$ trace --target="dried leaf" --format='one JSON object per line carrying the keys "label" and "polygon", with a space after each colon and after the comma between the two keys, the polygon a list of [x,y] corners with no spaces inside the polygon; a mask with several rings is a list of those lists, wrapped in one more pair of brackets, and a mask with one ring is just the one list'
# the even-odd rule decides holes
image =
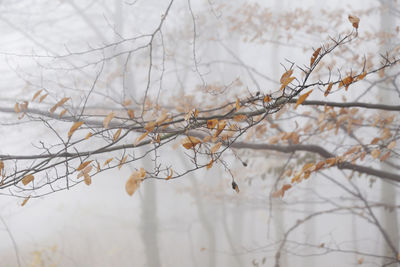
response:
{"label": "dried leaf", "polygon": [[29,196],[25,198],[21,204],[21,206],[23,206],[27,203],[31,196]]}
{"label": "dried leaf", "polygon": [[370,145],[371,144],[372,145],[378,143],[381,139],[382,138],[376,137],[371,141]]}
{"label": "dried leaf", "polygon": [[264,100],[265,103],[267,103],[271,101],[272,100],[271,96],[267,95],[266,95],[263,100]]}
{"label": "dried leaf", "polygon": [[167,176],[165,180],[168,180],[172,178],[173,174],[173,170],[171,167],[170,171],[171,171],[170,175],[168,175],[168,178]]}
{"label": "dried leaf", "polygon": [[358,81],[364,79],[366,77],[367,73],[366,71],[363,71],[363,73],[357,76],[357,79]]}
{"label": "dried leaf", "polygon": [[313,54],[310,60],[310,67],[312,67],[319,54],[321,50],[321,46],[320,48],[316,49]]}
{"label": "dried leaf", "polygon": [[75,131],[85,122],[81,121],[77,121],[79,122],[75,122],[71,127],[68,133],[68,138],[70,138]]}
{"label": "dried leaf", "polygon": [[90,132],[85,136],[85,140],[89,139],[92,135],[92,133]]}
{"label": "dried leaf", "polygon": [[121,133],[122,129],[123,128],[121,128],[117,130],[113,136],[113,141],[115,142],[119,137]]}
{"label": "dried leaf", "polygon": [[325,92],[324,93],[325,98],[326,97],[326,95],[327,97],[330,92],[332,88],[333,84],[334,83],[330,82]]}
{"label": "dried leaf", "polygon": [[134,117],[134,111],[131,109],[130,108],[127,112],[128,115],[130,119],[133,119]]}
{"label": "dried leaf", "polygon": [[162,123],[168,119],[168,114],[166,113],[164,113],[159,116],[161,117],[158,117],[155,123],[158,125],[162,124]]}
{"label": "dried leaf", "polygon": [[91,180],[91,176],[89,174],[85,173],[84,174],[84,183],[89,186],[90,185],[92,181]]}
{"label": "dried leaf", "polygon": [[115,114],[114,112],[110,112],[105,118],[103,122],[103,125],[105,129],[107,129],[111,120],[114,118]]}
{"label": "dried leaf", "polygon": [[218,120],[216,119],[210,119],[212,120],[207,120],[207,128],[212,129],[214,129],[217,124],[218,124]]}
{"label": "dried leaf", "polygon": [[67,109],[64,109],[60,112],[59,117],[60,118],[62,118],[63,114],[64,116],[67,111]]}
{"label": "dried leaf", "polygon": [[233,118],[234,121],[238,122],[243,121],[247,119],[247,116],[242,114],[240,115],[235,115]]}
{"label": "dried leaf", "polygon": [[227,122],[224,120],[220,121],[218,121],[217,127],[217,131],[215,132],[214,137],[217,137],[223,130],[226,126]]}
{"label": "dried leaf", "polygon": [[374,149],[376,150],[371,151],[371,156],[375,159],[377,159],[379,157],[380,153],[381,153],[379,149]]}
{"label": "dried leaf", "polygon": [[214,160],[213,162],[213,159],[211,159],[209,163],[206,165],[206,169],[208,170],[208,169],[212,168]]}
{"label": "dried leaf", "polygon": [[80,172],[77,176],[77,179],[81,177],[82,176],[84,176],[84,174],[89,174],[90,170],[91,171],[93,167],[94,166],[90,165],[88,166],[81,171]]}
{"label": "dried leaf", "polygon": [[[391,141],[393,142],[389,143],[390,144],[386,147],[389,149],[393,149],[395,147],[396,143],[396,141]],[[1,171],[1,166],[0,169]]]}
{"label": "dried leaf", "polygon": [[156,122],[155,121],[151,121],[147,123],[144,127],[148,132],[152,132],[154,129],[156,125]]}
{"label": "dried leaf", "polygon": [[132,196],[136,190],[137,190],[140,185],[141,181],[142,181],[140,172],[136,171],[135,172],[131,174],[131,175],[126,183],[125,188],[128,195]]}
{"label": "dried leaf", "polygon": [[360,20],[357,16],[352,15],[348,15],[348,18],[350,22],[351,22],[353,27],[356,29],[358,29]]}
{"label": "dried leaf", "polygon": [[14,111],[17,113],[19,113],[21,111],[19,105],[19,103],[15,103],[14,107]]}
{"label": "dried leaf", "polygon": [[232,187],[236,192],[237,193],[241,192],[240,191],[238,186],[235,181],[232,181]]}
{"label": "dried leaf", "polygon": [[283,74],[282,75],[280,79],[280,83],[283,84],[288,80],[286,79],[289,79],[293,73],[293,69],[291,69],[287,71]]}
{"label": "dried leaf", "polygon": [[191,136],[188,136],[184,138],[181,142],[182,145],[187,149],[189,149],[196,146],[196,145],[201,143],[201,140],[195,137]]}
{"label": "dried leaf", "polygon": [[236,111],[239,111],[240,107],[240,102],[238,98],[236,98],[235,107]]}
{"label": "dried leaf", "polygon": [[129,99],[125,99],[122,103],[122,104],[124,107],[128,106],[132,104],[132,101]]}
{"label": "dried leaf", "polygon": [[276,191],[271,194],[271,197],[275,198],[278,197],[284,197],[285,192],[292,187],[290,184],[286,184],[282,186],[282,188]]}
{"label": "dried leaf", "polygon": [[134,145],[135,146],[137,146],[140,142],[141,141],[150,133],[148,132],[146,132],[144,133],[135,140]]}
{"label": "dried leaf", "polygon": [[389,150],[388,152],[386,152],[382,157],[381,155],[380,161],[386,161],[389,157],[391,153]]}
{"label": "dried leaf", "polygon": [[34,180],[34,176],[31,174],[27,174],[29,175],[24,176],[21,181],[22,181],[23,185],[25,186],[30,183],[30,182]]}
{"label": "dried leaf", "polygon": [[211,153],[216,153],[218,151],[222,144],[222,142],[219,142],[213,146],[210,150]]}
{"label": "dried leaf", "polygon": [[39,96],[43,89],[41,89],[37,91],[33,96],[31,101],[33,101]]}
{"label": "dried leaf", "polygon": [[108,159],[104,162],[103,167],[109,164],[113,159],[113,157]]}
{"label": "dried leaf", "polygon": [[4,168],[4,162],[0,160],[0,175],[1,173]]}
{"label": "dried leaf", "polygon": [[125,155],[121,160],[119,163],[118,168],[118,169],[122,169],[121,168],[126,161],[128,157],[128,155]]}
{"label": "dried leaf", "polygon": [[47,93],[43,95],[39,98],[39,103],[41,103],[48,95],[48,93]]}
{"label": "dried leaf", "polygon": [[298,105],[302,104],[307,98],[309,96],[313,90],[312,88],[311,90],[304,94],[300,96],[296,102],[295,109],[299,106]]}
{"label": "dried leaf", "polygon": [[83,162],[78,166],[77,171],[79,171],[83,169],[93,161],[94,160],[90,160],[90,161]]}

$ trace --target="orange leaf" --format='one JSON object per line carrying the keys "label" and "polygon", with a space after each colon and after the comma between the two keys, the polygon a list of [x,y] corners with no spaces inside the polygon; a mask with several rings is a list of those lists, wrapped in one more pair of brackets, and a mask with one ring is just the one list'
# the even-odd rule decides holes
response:
{"label": "orange leaf", "polygon": [[128,106],[132,104],[132,101],[129,99],[125,99],[122,103],[122,105],[125,106],[123,107]]}
{"label": "orange leaf", "polygon": [[39,103],[41,103],[48,95],[48,93],[46,93],[46,94],[41,96],[39,99]]}
{"label": "orange leaf", "polygon": [[122,129],[123,128],[121,128],[117,130],[113,136],[113,141],[115,142],[119,137],[121,133]]}
{"label": "orange leaf", "polygon": [[389,151],[385,153],[380,159],[380,161],[384,161],[388,159],[390,155],[391,152]]}
{"label": "orange leaf", "polygon": [[19,105],[19,103],[16,103],[14,106],[14,110],[17,114],[18,113],[21,111]]}
{"label": "orange leaf", "polygon": [[126,183],[125,188],[128,195],[132,196],[134,193],[138,188],[139,187],[142,180],[141,177],[141,173],[137,171],[133,172]]}
{"label": "orange leaf", "polygon": [[234,121],[238,122],[243,121],[247,119],[247,116],[245,115],[235,115],[233,118]]}
{"label": "orange leaf", "polygon": [[67,109],[64,109],[60,112],[59,117],[59,118],[63,118],[62,117],[67,111]]}
{"label": "orange leaf", "polygon": [[273,99],[268,95],[267,94],[264,98],[264,102],[268,103],[269,102]]}
{"label": "orange leaf", "polygon": [[283,74],[282,75],[280,79],[280,83],[283,84],[288,80],[293,73],[293,69],[291,69],[287,71]]}
{"label": "orange leaf", "polygon": [[324,94],[325,97],[329,94],[332,88],[333,84],[334,83],[330,82]]}
{"label": "orange leaf", "polygon": [[191,136],[188,136],[182,140],[181,143],[186,149],[189,149],[196,146],[196,145],[201,143],[201,140],[195,137]]}
{"label": "orange leaf", "polygon": [[367,73],[365,70],[363,73],[357,76],[357,80],[361,80],[365,78],[367,74]]}
{"label": "orange leaf", "polygon": [[90,161],[83,162],[78,166],[77,171],[79,171],[83,169],[93,161],[94,160],[90,160]]}
{"label": "orange leaf", "polygon": [[114,112],[110,112],[105,118],[103,122],[103,125],[105,129],[107,129],[111,120],[114,118],[115,114]]}
{"label": "orange leaf", "polygon": [[43,89],[38,90],[34,95],[33,94],[32,101],[33,101],[39,96]]}
{"label": "orange leaf", "polygon": [[211,153],[214,153],[218,151],[222,144],[222,142],[219,142],[213,146],[210,150]]}
{"label": "orange leaf", "polygon": [[302,104],[307,98],[311,93],[313,90],[312,88],[311,90],[304,94],[300,96],[296,103],[295,108],[296,109],[298,105]]}
{"label": "orange leaf", "polygon": [[118,168],[118,169],[122,169],[121,168],[126,161],[128,157],[128,155],[125,155],[121,160],[119,163]]}
{"label": "orange leaf", "polygon": [[[389,143],[390,144],[386,147],[389,149],[393,149],[395,147],[396,143],[396,141],[391,141],[393,142]],[[0,169],[1,171],[1,166]]]}
{"label": "orange leaf", "polygon": [[213,162],[213,159],[211,159],[209,163],[206,165],[206,169],[208,170],[208,169],[212,168],[214,160]]}
{"label": "orange leaf", "polygon": [[226,126],[227,122],[224,120],[220,121],[218,121],[217,130],[215,134],[214,133],[214,137],[217,137],[223,130]]}
{"label": "orange leaf", "polygon": [[168,180],[171,179],[173,175],[173,171],[171,167],[171,172],[169,176],[168,174],[168,177],[164,180]]}
{"label": "orange leaf", "polygon": [[134,145],[135,146],[147,136],[149,132],[146,132],[144,133],[135,140]]}
{"label": "orange leaf", "polygon": [[352,15],[348,15],[348,18],[350,22],[351,22],[353,27],[356,29],[358,29],[360,20],[357,16]]}
{"label": "orange leaf", "polygon": [[127,112],[128,115],[130,119],[133,119],[134,117],[134,111],[131,109],[130,108]]}
{"label": "orange leaf", "polygon": [[89,186],[90,185],[92,181],[91,180],[91,176],[89,174],[85,173],[84,174],[84,183]]}
{"label": "orange leaf", "polygon": [[151,121],[147,123],[144,128],[149,132],[152,132],[154,129],[156,125],[156,122],[155,121]]}
{"label": "orange leaf", "polygon": [[68,138],[70,138],[75,131],[85,122],[81,121],[77,121],[79,122],[75,122],[71,127],[68,133]]}
{"label": "orange leaf", "polygon": [[321,50],[321,46],[320,48],[316,49],[313,54],[310,60],[310,66],[311,68],[317,58]]}
{"label": "orange leaf", "polygon": [[376,149],[372,151],[371,152],[371,156],[375,159],[377,159],[379,156],[381,152],[379,151],[381,150]]}
{"label": "orange leaf", "polygon": [[25,198],[21,204],[21,206],[23,206],[27,203],[31,196],[29,196]]}
{"label": "orange leaf", "polygon": [[90,132],[85,136],[85,140],[89,139],[92,135],[92,133]]}
{"label": "orange leaf", "polygon": [[110,158],[108,159],[104,162],[103,167],[110,163],[113,159],[114,158]]}
{"label": "orange leaf", "polygon": [[207,120],[207,128],[212,129],[218,124],[218,120],[216,119],[210,119],[212,120]]}
{"label": "orange leaf", "polygon": [[25,186],[30,183],[30,182],[34,180],[34,176],[32,174],[28,174],[30,175],[27,175],[22,178],[22,182],[24,186]]}
{"label": "orange leaf", "polygon": [[240,106],[240,102],[238,98],[236,98],[235,108],[237,112],[238,110],[239,112]]}

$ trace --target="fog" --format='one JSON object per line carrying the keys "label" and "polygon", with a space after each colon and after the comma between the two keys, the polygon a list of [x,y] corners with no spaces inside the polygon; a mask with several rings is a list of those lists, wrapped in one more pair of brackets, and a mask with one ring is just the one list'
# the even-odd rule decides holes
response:
{"label": "fog", "polygon": [[[399,25],[399,13],[381,7],[390,2],[398,9],[397,1],[177,1],[81,1],[65,0],[61,1],[4,1],[0,3],[1,54],[0,109],[0,155],[37,155],[43,153],[45,147],[52,151],[61,145],[58,134],[65,136],[72,125],[70,121],[58,119],[59,108],[52,119],[42,114],[64,97],[71,97],[67,105],[67,115],[85,114],[85,119],[101,122],[110,111],[121,112],[126,108],[120,103],[130,98],[136,115],[146,104],[143,99],[172,110],[177,106],[187,113],[187,107],[210,109],[236,99],[248,99],[259,92],[275,96],[280,84],[279,77],[292,66],[308,66],[313,51],[328,41],[353,30],[347,15],[360,16],[359,44],[327,54],[327,59],[336,61],[331,74],[321,67],[317,80],[334,79],[350,70],[358,73],[357,59],[349,60],[350,56],[371,57],[371,64],[380,64],[379,54],[399,46],[399,36],[383,37],[378,34],[390,19],[393,27]],[[131,174],[142,167],[149,172],[162,163],[162,175],[171,168],[174,174],[193,168],[192,152],[182,147],[178,138],[146,155],[152,144],[126,151],[139,159],[92,176],[90,187],[74,175],[69,185],[63,177],[50,186],[38,186],[29,191],[20,186],[0,188],[0,266],[321,266],[399,266],[387,252],[386,232],[398,251],[399,183],[348,169],[330,168],[314,174],[295,185],[281,197],[270,197],[273,192],[290,182],[293,175],[282,176],[286,167],[292,165],[301,167],[311,159],[317,163],[319,156],[304,151],[299,154],[235,148],[225,154],[222,161],[209,168],[200,168],[176,179],[145,179],[131,197],[124,188]],[[390,88],[398,88],[399,79],[393,78],[393,84],[380,82],[375,70],[363,83],[351,85],[350,89],[329,95],[329,101],[379,103],[399,107],[398,93]],[[271,140],[274,122],[288,132],[306,126],[312,116],[305,113],[325,108],[302,106],[282,110],[283,116],[272,113],[265,133],[247,131],[238,141]],[[334,135],[302,135],[302,143],[313,142],[339,155],[354,145],[344,131]],[[398,146],[392,150],[391,166],[369,156],[361,165],[398,174]],[[80,151],[94,151],[112,138],[112,133],[103,133],[75,146]],[[396,115],[391,129],[393,141],[398,137],[398,110],[359,111],[365,118],[371,114]],[[371,127],[355,132],[358,141],[368,143],[381,130]],[[34,177],[44,183],[65,173],[68,164]],[[112,157],[114,162],[123,157],[122,150],[95,155],[103,168],[103,162]],[[14,112],[14,103],[28,101],[33,113],[22,116]],[[48,95],[41,103],[31,100],[34,93],[44,88]],[[309,99],[327,101],[321,85]],[[385,71],[385,75],[399,75],[398,65]],[[238,194],[232,187],[232,175],[241,190]],[[74,137],[84,138],[87,132],[78,130]],[[4,161],[11,173],[15,161]],[[87,129],[96,132],[98,127],[88,123]],[[245,24],[246,16],[254,17],[252,24]],[[132,144],[140,134],[124,140]],[[154,67],[149,75],[149,53]],[[30,161],[17,161],[25,167],[30,166]],[[147,44],[152,37],[154,41],[149,51]],[[391,43],[382,43],[381,39],[392,39]],[[23,200],[29,196],[29,200],[21,207]],[[73,162],[78,167],[81,157]],[[372,89],[364,92],[369,85]]]}

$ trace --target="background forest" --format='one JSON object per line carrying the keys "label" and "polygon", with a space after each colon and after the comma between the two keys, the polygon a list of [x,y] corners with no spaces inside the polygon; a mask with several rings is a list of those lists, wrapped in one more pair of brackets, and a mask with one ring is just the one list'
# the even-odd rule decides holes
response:
{"label": "background forest", "polygon": [[1,56],[0,107],[0,266],[369,266],[399,266],[400,152],[400,67],[400,4],[396,0],[340,1],[246,1],[192,0],[38,1],[0,1]]}

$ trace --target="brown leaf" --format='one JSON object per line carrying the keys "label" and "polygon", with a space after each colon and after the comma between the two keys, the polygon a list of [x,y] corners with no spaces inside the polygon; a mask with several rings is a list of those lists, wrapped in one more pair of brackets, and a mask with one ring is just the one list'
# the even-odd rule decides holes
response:
{"label": "brown leaf", "polygon": [[148,132],[146,132],[144,133],[135,140],[134,145],[135,146],[137,146],[140,142],[141,141],[150,133]]}
{"label": "brown leaf", "polygon": [[316,49],[313,54],[310,60],[310,67],[312,67],[319,54],[321,50],[321,46],[320,48]]}
{"label": "brown leaf", "polygon": [[161,117],[158,117],[155,123],[158,125],[162,124],[162,123],[168,119],[168,113],[164,113],[159,116]]}
{"label": "brown leaf", "polygon": [[169,174],[168,177],[167,176],[165,180],[168,180],[172,178],[173,174],[173,170],[171,167],[170,171],[171,170],[170,176]]}
{"label": "brown leaf", "polygon": [[391,153],[389,150],[388,152],[386,152],[382,157],[381,155],[380,161],[386,161],[389,157]]}
{"label": "brown leaf", "polygon": [[232,187],[236,192],[237,193],[241,192],[240,191],[238,186],[235,181],[232,181]]}
{"label": "brown leaf", "polygon": [[240,102],[238,98],[236,98],[235,107],[236,111],[239,111],[240,107]]}
{"label": "brown leaf", "polygon": [[224,120],[220,121],[218,121],[217,127],[217,131],[215,132],[214,137],[217,137],[223,130],[226,126],[227,122]]}
{"label": "brown leaf", "polygon": [[29,175],[24,176],[21,181],[22,181],[23,185],[25,186],[30,183],[30,182],[34,180],[34,176],[31,174],[27,174]]}
{"label": "brown leaf", "polygon": [[89,174],[85,173],[84,174],[84,183],[89,186],[91,183],[92,182],[91,177]]}
{"label": "brown leaf", "polygon": [[43,89],[41,89],[37,91],[33,96],[31,101],[33,101],[39,96]]}
{"label": "brown leaf", "polygon": [[155,121],[151,121],[147,123],[144,127],[148,132],[152,132],[154,129],[156,125],[156,122]]}
{"label": "brown leaf", "polygon": [[118,169],[122,169],[121,168],[126,161],[128,157],[128,155],[125,155],[121,160],[119,163],[118,168]]}
{"label": "brown leaf", "polygon": [[115,114],[114,112],[110,112],[105,118],[103,122],[103,125],[105,129],[107,129],[111,120],[114,118]]}
{"label": "brown leaf", "polygon": [[29,196],[25,198],[21,204],[21,206],[23,206],[27,203],[31,196]]}
{"label": "brown leaf", "polygon": [[287,71],[283,74],[282,75],[280,79],[280,83],[283,84],[288,80],[286,79],[289,79],[293,73],[293,69],[291,69]]}
{"label": "brown leaf", "polygon": [[121,128],[117,130],[113,136],[113,141],[115,142],[119,137],[121,133],[122,129],[123,128]]}
{"label": "brown leaf", "polygon": [[264,97],[264,102],[267,103],[271,101],[272,100],[271,96],[267,95]]}
{"label": "brown leaf", "polygon": [[133,119],[134,117],[134,111],[131,109],[130,108],[127,112],[128,115],[130,119]]}
{"label": "brown leaf", "polygon": [[332,88],[333,84],[334,83],[330,82],[324,94],[325,97],[328,96],[328,95],[330,92]]}
{"label": "brown leaf", "polygon": [[122,104],[124,107],[128,106],[132,104],[132,101],[129,99],[125,99],[122,103]]}
{"label": "brown leaf", "polygon": [[305,93],[299,97],[297,101],[296,100],[295,110],[298,106],[298,105],[302,104],[307,98],[311,93],[313,90],[312,88],[311,90],[306,93]]}
{"label": "brown leaf", "polygon": [[235,115],[233,118],[234,121],[238,122],[243,121],[247,119],[247,116],[242,114],[243,115]]}
{"label": "brown leaf", "polygon": [[94,166],[90,165],[88,166],[81,171],[80,172],[77,176],[77,179],[80,178],[80,177],[86,175],[84,174],[89,174],[90,170],[91,171],[93,167]]}
{"label": "brown leaf", "polygon": [[68,133],[68,138],[70,138],[75,131],[85,122],[81,121],[77,121],[79,122],[75,122],[71,127]]}
{"label": "brown leaf", "polygon": [[379,157],[380,153],[381,153],[379,149],[374,149],[376,150],[371,151],[371,156],[375,159],[377,159]]}
{"label": "brown leaf", "polygon": [[363,71],[363,73],[357,76],[357,79],[358,81],[364,79],[366,77],[367,73],[366,71]]}
{"label": "brown leaf", "polygon": [[90,160],[90,161],[83,162],[78,166],[77,171],[79,171],[83,169],[93,161],[94,160]]}
{"label": "brown leaf", "polygon": [[[391,141],[393,142],[389,143],[390,144],[386,147],[389,149],[393,149],[395,147],[396,143],[396,141]],[[0,169],[1,171],[1,167]]]}
{"label": "brown leaf", "polygon": [[104,162],[103,167],[110,163],[113,159],[113,157],[108,159]]}
{"label": "brown leaf", "polygon": [[201,140],[195,137],[191,136],[188,136],[184,138],[181,142],[182,145],[187,149],[189,149],[196,146],[196,145],[201,143]]}
{"label": "brown leaf", "polygon": [[126,183],[125,188],[128,195],[132,196],[134,193],[138,188],[139,187],[142,180],[140,178],[140,173],[136,171],[135,172],[131,174],[131,175]]}
{"label": "brown leaf", "polygon": [[59,117],[60,118],[62,118],[63,114],[64,116],[67,111],[67,109],[64,109],[60,112]]}
{"label": "brown leaf", "polygon": [[208,170],[208,169],[212,168],[214,160],[213,162],[213,159],[211,159],[209,163],[206,165],[206,169]]}
{"label": "brown leaf", "polygon": [[222,142],[219,142],[213,146],[210,150],[211,153],[214,153],[218,151],[222,144]]}
{"label": "brown leaf", "polygon": [[48,93],[47,93],[43,95],[39,98],[39,103],[41,103],[48,95]]}
{"label": "brown leaf", "polygon": [[207,123],[207,128],[211,129],[215,129],[213,128],[218,124],[218,120],[216,119],[210,119],[212,120],[208,120]]}
{"label": "brown leaf", "polygon": [[90,132],[85,136],[85,140],[89,139],[92,135],[92,133]]}
{"label": "brown leaf", "polygon": [[353,27],[356,29],[358,29],[360,20],[357,16],[352,15],[348,15],[348,18],[350,22],[351,22]]}
{"label": "brown leaf", "polygon": [[14,111],[17,113],[19,113],[21,111],[19,105],[19,103],[15,103],[14,107]]}

